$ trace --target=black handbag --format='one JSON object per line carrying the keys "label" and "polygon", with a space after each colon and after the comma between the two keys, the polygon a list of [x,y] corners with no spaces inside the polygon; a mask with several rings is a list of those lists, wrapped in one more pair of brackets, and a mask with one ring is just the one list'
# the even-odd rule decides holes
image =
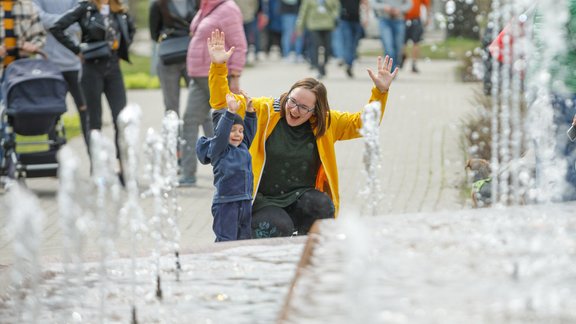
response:
{"label": "black handbag", "polygon": [[179,37],[167,38],[159,43],[158,53],[159,57],[163,64],[167,65],[181,63],[185,62],[190,38],[189,36],[181,36]]}
{"label": "black handbag", "polygon": [[111,49],[107,41],[95,41],[97,42],[82,43],[80,46],[81,52],[85,60],[90,60],[103,59],[111,57],[112,53]]}

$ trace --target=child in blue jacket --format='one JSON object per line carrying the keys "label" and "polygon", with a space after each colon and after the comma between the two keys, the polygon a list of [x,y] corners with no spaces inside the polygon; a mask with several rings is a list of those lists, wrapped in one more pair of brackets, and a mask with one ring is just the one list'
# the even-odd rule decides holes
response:
{"label": "child in blue jacket", "polygon": [[199,161],[203,164],[210,163],[213,167],[215,191],[212,204],[213,230],[216,236],[216,242],[245,239],[251,239],[251,225],[253,181],[253,176],[249,149],[256,130],[256,114],[249,100],[247,102],[246,116],[244,121],[236,113],[239,107],[239,103],[232,94],[227,94],[228,109],[223,112],[215,112],[215,131],[214,137],[207,138],[203,136],[197,141],[196,150]]}

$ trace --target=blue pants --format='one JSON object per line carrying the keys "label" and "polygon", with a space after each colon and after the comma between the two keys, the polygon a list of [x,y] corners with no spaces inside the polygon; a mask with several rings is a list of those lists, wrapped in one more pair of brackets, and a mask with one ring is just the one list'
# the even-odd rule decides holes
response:
{"label": "blue pants", "polygon": [[295,52],[296,56],[301,56],[303,53],[303,40],[302,36],[295,37],[297,14],[281,14],[282,28],[282,35],[281,39],[282,45],[282,56],[287,57],[291,51]]}
{"label": "blue pants", "polygon": [[566,176],[565,179],[568,185],[567,189],[564,193],[562,199],[564,201],[569,201],[576,200],[576,142],[571,142],[568,138],[566,133],[569,127],[571,126],[573,118],[576,113],[576,93],[569,96],[553,95],[552,102],[554,113],[554,119],[557,127],[556,138],[556,154],[560,157],[566,160],[567,164]]}
{"label": "blue pants", "polygon": [[251,238],[251,222],[252,206],[250,200],[244,200],[240,201],[237,201],[225,203],[216,203],[212,205],[213,225],[213,230],[216,236],[216,242],[249,239]]}
{"label": "blue pants", "polygon": [[357,49],[362,33],[362,27],[360,23],[352,21],[340,20],[338,27],[340,31],[341,43],[347,45],[342,47],[342,57],[347,66],[352,66],[356,58],[357,54]]}
{"label": "blue pants", "polygon": [[405,39],[405,21],[402,19],[392,19],[381,17],[380,16],[379,21],[380,36],[384,49],[384,53],[393,59],[393,63],[392,72],[395,68],[395,67],[400,65],[401,55]]}

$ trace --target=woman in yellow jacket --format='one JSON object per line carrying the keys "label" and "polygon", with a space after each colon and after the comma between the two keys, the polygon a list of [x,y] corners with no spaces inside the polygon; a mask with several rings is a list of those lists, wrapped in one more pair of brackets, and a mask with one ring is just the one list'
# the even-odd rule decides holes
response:
{"label": "woman in yellow jacket", "polygon": [[[351,113],[330,110],[327,99],[327,91],[322,83],[312,78],[305,78],[295,83],[289,90],[277,99],[267,97],[253,98],[237,95],[241,103],[239,114],[244,115],[247,100],[251,100],[257,115],[257,130],[250,149],[254,179],[254,195],[252,221],[252,234],[253,238],[299,235],[307,234],[314,221],[323,218],[334,218],[337,213],[339,204],[338,177],[334,144],[337,140],[345,140],[360,137],[358,130],[362,127],[361,112]],[[216,29],[208,40],[208,49],[212,62],[209,74],[210,104],[215,109],[226,108],[226,94],[231,93],[228,84],[226,63],[235,48],[225,49],[224,34]],[[392,60],[387,57],[383,59],[379,56],[377,72],[367,71],[374,84],[369,102],[380,101],[383,115],[390,85],[398,72],[397,68],[392,72]]]}

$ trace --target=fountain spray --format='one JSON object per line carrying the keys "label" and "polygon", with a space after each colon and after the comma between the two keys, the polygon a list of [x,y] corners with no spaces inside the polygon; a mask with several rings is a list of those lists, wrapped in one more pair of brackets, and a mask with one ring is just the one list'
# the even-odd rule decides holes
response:
{"label": "fountain spray", "polygon": [[[83,283],[83,266],[82,254],[85,243],[86,235],[88,228],[91,224],[90,218],[86,216],[82,204],[82,197],[88,196],[78,182],[77,176],[79,171],[80,162],[76,154],[68,146],[64,146],[58,153],[59,168],[58,175],[60,182],[58,193],[58,201],[60,218],[60,222],[63,234],[63,256],[65,273],[63,287],[61,290],[63,294],[63,301],[73,303],[78,303],[82,298],[78,294]],[[74,314],[76,306],[69,307]]]}
{"label": "fountain spray", "polygon": [[111,256],[109,252],[114,250],[114,237],[118,228],[116,217],[110,217],[113,213],[109,213],[111,209],[107,202],[118,202],[120,189],[117,175],[113,172],[116,159],[115,148],[111,141],[105,137],[97,130],[92,130],[90,136],[91,148],[92,181],[96,191],[96,197],[95,204],[93,208],[98,227],[99,235],[98,242],[100,249],[100,280],[101,284],[100,297],[100,322],[103,323],[105,318],[106,310],[105,306],[108,282],[107,264]]}
{"label": "fountain spray", "polygon": [[382,198],[380,184],[378,178],[377,171],[381,166],[381,162],[379,139],[379,126],[381,114],[381,104],[377,101],[366,105],[362,114],[362,128],[359,130],[365,142],[365,149],[363,159],[367,182],[365,188],[360,192],[365,198],[364,210],[361,214],[368,214],[372,216],[376,216],[379,203]]}
{"label": "fountain spray", "polygon": [[122,208],[121,212],[128,222],[131,236],[131,247],[132,251],[131,256],[132,288],[132,313],[133,323],[137,321],[136,298],[136,254],[137,242],[141,238],[141,233],[147,230],[143,217],[143,213],[139,204],[139,191],[137,182],[138,162],[138,154],[141,111],[140,107],[136,105],[129,105],[122,110],[118,118],[118,124],[120,132],[120,152],[122,168],[126,186],[127,196],[127,200]]}
{"label": "fountain spray", "polygon": [[[6,228],[6,232],[8,236],[13,238],[14,260],[13,268],[11,274],[12,283],[11,287],[18,296],[15,308],[18,316],[22,322],[29,323],[36,323],[40,307],[40,301],[37,292],[40,275],[39,251],[42,239],[42,232],[44,223],[45,215],[39,205],[37,198],[31,193],[20,185],[21,184],[16,182],[9,188],[7,201],[8,207],[9,222]],[[28,289],[28,293],[19,293],[26,288]],[[20,205],[27,206],[27,208],[19,208]]]}
{"label": "fountain spray", "polygon": [[168,111],[163,119],[162,138],[164,148],[162,151],[163,161],[162,165],[163,167],[162,172],[164,181],[164,191],[163,196],[166,200],[167,212],[167,221],[171,230],[172,242],[175,256],[176,276],[176,281],[179,281],[181,266],[179,254],[181,233],[178,224],[181,208],[178,202],[177,190],[178,182],[178,135],[180,126],[182,122],[174,111]]}

